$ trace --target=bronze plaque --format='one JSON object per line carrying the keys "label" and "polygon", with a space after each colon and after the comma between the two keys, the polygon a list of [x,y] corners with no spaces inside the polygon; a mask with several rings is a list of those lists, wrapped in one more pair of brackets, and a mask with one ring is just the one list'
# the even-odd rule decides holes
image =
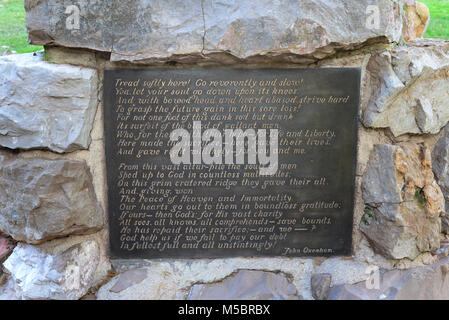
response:
{"label": "bronze plaque", "polygon": [[360,68],[301,69],[242,69],[208,68],[204,69],[128,69],[106,70],[104,76],[104,117],[111,257],[116,258],[204,258],[246,256],[316,256],[347,255],[351,253],[353,206],[360,82]]}

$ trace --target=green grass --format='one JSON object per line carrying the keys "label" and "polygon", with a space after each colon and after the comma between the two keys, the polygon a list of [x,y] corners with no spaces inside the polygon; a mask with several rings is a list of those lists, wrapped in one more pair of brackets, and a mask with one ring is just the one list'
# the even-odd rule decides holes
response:
{"label": "green grass", "polygon": [[426,38],[434,38],[449,39],[449,0],[420,0],[419,2],[426,4],[430,11],[430,21],[429,26],[424,36]]}
{"label": "green grass", "polygon": [[[19,53],[34,52],[42,49],[42,46],[33,46],[28,44],[25,17],[24,0],[0,0],[0,53],[6,49]],[[421,0],[420,2],[424,3],[430,8],[431,20],[428,29],[425,35],[426,38],[436,38],[449,39],[449,0]],[[6,45],[8,48],[1,47]]]}
{"label": "green grass", "polygon": [[[0,0],[0,52],[7,50],[19,53],[34,52],[42,49],[42,46],[37,46],[29,45],[27,39],[27,34],[25,18],[24,1],[22,0]],[[9,48],[3,48],[3,46],[7,46]]]}

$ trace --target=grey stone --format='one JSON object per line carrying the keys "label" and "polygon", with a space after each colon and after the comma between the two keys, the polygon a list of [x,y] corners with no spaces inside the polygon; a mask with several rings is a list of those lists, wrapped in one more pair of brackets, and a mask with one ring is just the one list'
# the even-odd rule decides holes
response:
{"label": "grey stone", "polygon": [[10,274],[14,288],[15,294],[18,299],[36,299],[73,300],[78,299],[85,295],[93,284],[94,273],[99,262],[99,245],[94,241],[86,241],[71,247],[62,253],[55,255],[41,247],[20,243],[18,245],[4,264],[6,271]]}
{"label": "grey stone", "polygon": [[110,52],[112,61],[150,62],[166,61],[191,62],[200,59],[205,59],[233,63],[238,60],[265,56],[280,60],[310,62],[333,54],[338,51],[355,49],[367,44],[397,42],[401,38],[403,23],[403,1],[378,0],[376,4],[379,10],[379,26],[371,27],[366,23],[371,19],[367,10],[372,1],[351,0],[347,1],[331,0],[278,1],[262,0],[256,2],[249,0],[236,1],[222,0],[143,0],[90,2],[79,0],[69,2],[78,8],[80,13],[79,26],[73,24],[74,10],[66,12],[68,4],[57,0],[25,0],[29,38],[32,44],[85,48],[99,51]]}
{"label": "grey stone", "polygon": [[328,298],[328,300],[375,300],[375,298],[371,298],[363,289],[353,285],[346,284],[342,284],[331,288]]}
{"label": "grey stone", "polygon": [[323,274],[313,274],[311,278],[311,282],[312,296],[317,300],[326,300],[330,289],[332,278],[331,274],[325,273]]}
{"label": "grey stone", "polygon": [[[363,121],[364,125],[370,127],[377,121],[378,114],[382,114],[385,110],[392,102],[395,97],[404,89],[405,85],[398,77],[393,69],[391,53],[387,51],[384,51],[377,54],[372,55],[368,62],[366,67],[369,79],[369,84],[371,92],[369,98],[368,105],[363,114]],[[402,59],[408,58],[407,56]]]}
{"label": "grey stone", "polygon": [[33,53],[0,57],[0,146],[15,149],[48,149],[59,153],[88,148],[91,141],[90,135],[98,103],[98,78],[96,70],[68,65],[58,65],[44,62],[40,53],[34,55]]}
{"label": "grey stone", "polygon": [[[409,230],[405,228],[401,220],[402,213],[398,204],[383,204],[378,207],[371,209],[366,209],[360,224],[360,229],[367,238],[375,251],[390,259],[398,259],[407,258],[414,259],[421,253],[417,245],[417,238],[416,234],[412,228]],[[428,231],[434,236],[431,238],[433,245],[429,248],[435,250],[438,246],[438,232],[439,230],[437,222],[434,222],[435,227],[433,227]]]}
{"label": "grey stone", "polygon": [[293,286],[299,290],[301,295],[304,299],[312,299],[310,288],[310,276],[313,272],[315,265],[314,259],[269,257],[257,258],[240,257],[238,258],[214,259],[184,259],[118,260],[111,261],[116,271],[121,272],[132,269],[141,268],[147,269],[148,275],[143,281],[135,284],[117,293],[110,291],[119,279],[120,275],[113,278],[107,283],[100,287],[96,295],[99,300],[157,300],[161,299],[170,300],[184,300],[188,295],[192,286],[198,284],[216,283],[238,273],[241,270],[258,270],[272,274],[278,274],[281,278],[286,276]]}
{"label": "grey stone", "polygon": [[16,240],[32,243],[38,243],[58,237],[64,237],[71,234],[88,234],[100,229],[104,223],[103,211],[97,200],[92,183],[92,177],[85,161],[77,160],[51,160],[40,158],[25,159],[16,158],[5,162],[0,168],[0,230],[11,236]]}
{"label": "grey stone", "polygon": [[374,146],[373,150],[371,154],[368,166],[363,176],[362,184],[363,198],[366,204],[389,203],[401,203],[401,190],[398,184],[396,175],[395,158],[398,147],[391,145],[383,144],[379,144]]}
{"label": "grey stone", "polygon": [[437,122],[438,116],[436,116],[431,103],[426,98],[421,98],[417,100],[415,119],[418,126],[422,133],[427,133],[434,134],[439,132],[440,128]]}
{"label": "grey stone", "polygon": [[286,276],[270,272],[246,270],[241,270],[235,274],[217,283],[197,284],[193,285],[187,298],[189,300],[294,300],[299,299],[296,288]]}
{"label": "grey stone", "polygon": [[449,124],[445,129],[442,136],[437,142],[432,152],[432,164],[436,179],[446,197],[449,198]]}
{"label": "grey stone", "polygon": [[449,126],[446,126],[443,134],[436,144],[432,152],[432,161],[433,171],[435,175],[437,182],[441,189],[445,198],[446,206],[446,213],[442,220],[442,227],[444,232],[448,234],[449,232]]}
{"label": "grey stone", "polygon": [[449,87],[448,75],[449,71],[449,41],[434,39],[416,39],[409,41],[406,45],[373,55],[367,65],[367,71],[371,89],[368,103],[363,112],[362,121],[365,126],[376,128],[389,128],[395,137],[405,134],[437,133],[449,122],[449,100],[447,94]]}
{"label": "grey stone", "polygon": [[439,257],[437,258],[442,258],[448,256],[449,254],[449,242],[445,241],[441,241],[440,246],[440,248],[432,252],[432,255]]}
{"label": "grey stone", "polygon": [[449,258],[447,257],[431,265],[407,270],[400,270],[380,271],[371,275],[369,280],[357,283],[352,285],[346,284],[336,286],[331,288],[328,298],[328,300],[445,300],[449,299],[449,278],[447,274],[449,270]]}
{"label": "grey stone", "polygon": [[120,274],[118,279],[117,281],[112,288],[108,290],[115,293],[118,293],[132,286],[140,283],[146,278],[148,274],[148,270],[143,268],[139,268],[141,269],[134,269],[123,272],[125,273]]}
{"label": "grey stone", "polygon": [[430,151],[426,146],[412,143],[404,143],[399,146],[381,145],[375,145],[362,180],[362,194],[366,207],[359,226],[361,231],[367,238],[374,250],[388,258],[395,259],[409,258],[413,260],[422,252],[434,251],[440,247],[441,216],[444,211],[444,199],[441,190],[435,181],[432,171]]}

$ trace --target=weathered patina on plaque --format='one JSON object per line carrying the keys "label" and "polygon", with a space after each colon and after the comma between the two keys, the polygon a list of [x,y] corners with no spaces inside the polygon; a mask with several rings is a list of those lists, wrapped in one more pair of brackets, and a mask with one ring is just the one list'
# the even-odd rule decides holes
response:
{"label": "weathered patina on plaque", "polygon": [[[111,255],[115,258],[204,258],[242,256],[322,256],[350,254],[353,214],[353,200],[357,143],[357,121],[360,85],[360,68],[331,69],[122,69],[105,71],[104,84],[105,139]],[[225,151],[212,165],[204,163],[212,142],[225,142],[226,129],[235,132],[240,129],[244,132],[266,133],[267,153],[275,151],[268,136],[278,130],[277,169],[274,174],[261,175],[261,168],[266,166],[261,157],[256,157],[256,164],[249,162],[250,155],[245,152],[244,163],[225,161]],[[177,129],[184,129],[192,143],[183,164],[173,164],[169,152],[179,141],[170,141],[170,134]],[[194,138],[202,139],[202,145],[195,149]],[[257,140],[247,139],[246,150]],[[208,135],[207,129],[214,129],[215,135]],[[217,156],[217,148],[209,156]]]}

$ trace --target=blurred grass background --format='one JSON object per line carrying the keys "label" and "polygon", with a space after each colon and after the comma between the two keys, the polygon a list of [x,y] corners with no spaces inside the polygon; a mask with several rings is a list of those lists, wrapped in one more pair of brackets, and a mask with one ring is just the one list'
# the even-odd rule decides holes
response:
{"label": "blurred grass background", "polygon": [[[37,46],[29,45],[27,41],[27,36],[24,5],[24,0],[0,0],[0,53],[6,50],[19,53],[34,52],[42,49],[42,46]],[[430,8],[431,20],[428,29],[424,37],[429,38],[436,38],[449,39],[449,0],[419,0]]]}
{"label": "blurred grass background", "polygon": [[436,38],[449,39],[449,0],[420,0],[419,2],[426,4],[430,11],[430,23],[428,28],[424,36],[426,38]]}
{"label": "blurred grass background", "polygon": [[23,0],[0,0],[0,53],[7,50],[19,53],[34,52],[42,49],[42,47],[29,45],[27,39],[27,34],[25,17],[24,2]]}

